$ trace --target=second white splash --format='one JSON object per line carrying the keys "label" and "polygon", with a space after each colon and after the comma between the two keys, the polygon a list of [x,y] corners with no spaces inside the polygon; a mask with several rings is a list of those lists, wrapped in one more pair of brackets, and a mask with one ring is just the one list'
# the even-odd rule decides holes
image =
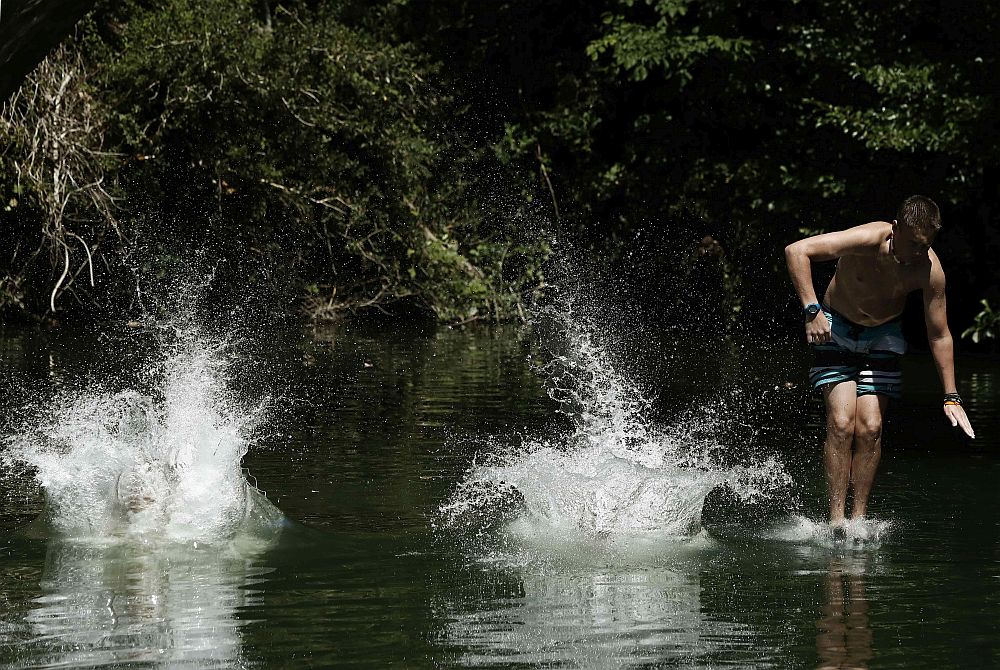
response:
{"label": "second white splash", "polygon": [[735,466],[721,429],[731,419],[723,402],[693,409],[671,425],[658,425],[652,418],[651,403],[635,382],[616,368],[609,353],[595,341],[596,325],[586,312],[565,303],[541,310],[535,320],[564,345],[540,368],[549,380],[550,395],[572,420],[572,428],[564,434],[547,439],[496,440],[482,451],[476,463],[440,510],[445,526],[505,526],[508,531],[552,539],[584,536],[620,542],[630,537],[692,538],[700,533],[704,501],[712,490],[723,485],[745,501],[768,497],[787,490],[792,481],[782,464],[774,459],[745,459]]}

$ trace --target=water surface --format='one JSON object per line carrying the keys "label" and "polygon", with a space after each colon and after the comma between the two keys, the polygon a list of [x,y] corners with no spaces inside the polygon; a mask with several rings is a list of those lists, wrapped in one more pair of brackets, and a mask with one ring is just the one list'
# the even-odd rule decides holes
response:
{"label": "water surface", "polygon": [[[294,330],[276,335],[242,376],[226,377],[242,399],[268,388],[280,405],[253,434],[243,465],[265,499],[285,517],[272,526],[221,532],[216,542],[119,532],[108,536],[59,533],[36,521],[44,500],[30,472],[4,466],[0,507],[0,663],[12,667],[742,667],[746,668],[859,667],[903,668],[990,667],[1000,663],[994,623],[1000,615],[1000,531],[995,520],[998,436],[993,402],[1000,366],[990,359],[961,359],[961,389],[979,437],[971,444],[955,436],[939,417],[939,391],[930,359],[917,353],[906,360],[906,398],[889,416],[882,467],[870,507],[880,535],[866,542],[835,545],[821,532],[824,494],[820,467],[821,407],[798,384],[804,377],[805,354],[792,344],[712,346],[676,341],[662,354],[672,361],[642,387],[654,398],[643,423],[697,440],[710,438],[728,448],[700,472],[727,472],[742,463],[774,457],[795,484],[757,500],[746,500],[724,486],[710,487],[699,529],[689,536],[646,531],[623,539],[618,527],[583,525],[570,537],[536,520],[518,519],[519,506],[488,508],[513,524],[448,526],[442,512],[462,482],[495,451],[547,439],[564,452],[578,425],[561,413],[536,365],[547,355],[517,330],[389,329],[356,325],[318,331]],[[0,363],[11,390],[3,401],[8,435],[27,395],[83,387],[92,379],[141,371],[148,350],[103,332],[6,331],[0,336]],[[627,462],[637,478],[650,474]]]}

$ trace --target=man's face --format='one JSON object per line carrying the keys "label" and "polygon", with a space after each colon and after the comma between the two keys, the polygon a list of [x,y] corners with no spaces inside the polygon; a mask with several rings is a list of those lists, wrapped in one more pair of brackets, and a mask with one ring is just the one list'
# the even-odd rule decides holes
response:
{"label": "man's face", "polygon": [[921,237],[908,227],[898,225],[897,221],[893,221],[893,237],[892,252],[897,263],[908,266],[919,264],[926,261],[928,257],[928,251],[934,238]]}

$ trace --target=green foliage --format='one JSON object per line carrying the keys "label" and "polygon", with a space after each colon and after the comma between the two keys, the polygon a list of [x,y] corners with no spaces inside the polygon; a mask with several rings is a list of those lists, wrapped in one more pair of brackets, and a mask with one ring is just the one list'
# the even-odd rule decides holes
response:
{"label": "green foliage", "polygon": [[544,249],[536,244],[515,244],[511,237],[489,227],[475,201],[475,181],[465,176],[475,152],[458,133],[442,134],[457,108],[441,86],[438,68],[411,48],[384,44],[361,31],[346,27],[330,11],[278,6],[269,26],[257,18],[258,4],[168,0],[152,4],[131,4],[98,11],[76,46],[89,60],[93,85],[110,109],[104,121],[115,152],[128,157],[116,174],[137,239],[160,255],[175,254],[180,246],[206,246],[233,262],[252,254],[256,264],[297,279],[307,312],[322,319],[364,307],[384,309],[405,300],[445,321],[467,320],[471,314],[498,320],[516,316],[522,294],[536,284]]}
{"label": "green foliage", "polygon": [[869,84],[882,101],[878,107],[859,107],[848,104],[835,105],[819,100],[812,100],[819,112],[816,125],[837,127],[872,150],[891,150],[903,152],[925,151],[958,154],[968,151],[970,141],[969,126],[986,112],[984,98],[961,94],[970,89],[959,73],[940,64],[894,65],[875,64],[863,67],[851,62],[848,68],[851,77]]}
{"label": "green foliage", "polygon": [[[511,76],[493,75],[490,85],[510,92],[497,116],[496,150],[506,164],[535,172],[557,202],[563,225],[588,241],[601,255],[622,253],[639,231],[650,229],[671,240],[672,263],[695,264],[697,244],[707,235],[720,244],[729,268],[711,279],[698,272],[688,274],[719,286],[693,285],[689,294],[742,292],[751,319],[774,312],[775,295],[787,294],[787,279],[777,251],[805,230],[834,230],[877,218],[890,218],[900,200],[917,191],[931,194],[946,206],[947,225],[939,245],[955,283],[990,280],[968,262],[974,254],[995,270],[1000,245],[988,227],[990,213],[1000,208],[989,182],[1000,141],[991,113],[995,105],[997,50],[987,28],[997,17],[993,6],[965,4],[945,16],[936,7],[908,0],[890,5],[856,1],[746,3],[733,0],[604,0],[581,7],[557,2],[533,13],[519,13],[503,0],[409,2],[399,1],[379,15],[412,26],[406,34],[442,59],[461,53],[456,81],[481,78],[489,63],[502,63]],[[551,35],[527,46],[514,35]],[[417,12],[433,17],[433,31],[415,18]],[[489,46],[487,54],[464,46],[466,40]],[[665,269],[668,282],[686,274]],[[969,243],[978,237],[992,241],[987,246]],[[574,20],[572,34],[561,26]]]}
{"label": "green foliage", "polygon": [[962,337],[971,339],[974,343],[978,343],[983,340],[996,340],[1000,335],[1000,311],[993,309],[987,299],[981,300],[982,310],[976,315],[973,325],[968,328],[962,333]]}
{"label": "green foliage", "polygon": [[[751,55],[751,41],[741,37],[730,37],[714,34],[701,34],[698,26],[687,28],[678,25],[679,20],[687,14],[694,0],[662,0],[653,5],[658,18],[654,24],[647,25],[630,21],[623,14],[607,13],[604,17],[605,31],[602,37],[590,43],[586,48],[587,53],[595,62],[605,55],[610,56],[614,66],[630,80],[638,82],[645,80],[657,70],[666,80],[676,80],[679,88],[692,81],[695,67],[710,55],[737,60]],[[621,4],[626,8],[634,8],[635,2],[627,0]]]}
{"label": "green foliage", "polygon": [[[507,0],[402,0],[276,5],[262,17],[263,2],[158,0],[102,5],[74,45],[90,67],[89,82],[106,113],[103,131],[109,153],[121,154],[107,179],[121,196],[132,235],[165,252],[178,244],[211,246],[228,258],[250,257],[292,280],[306,310],[318,317],[406,302],[443,320],[502,319],[518,313],[521,294],[539,284],[546,250],[531,222],[543,217],[603,262],[648,263],[669,290],[652,292],[696,306],[725,302],[738,308],[725,324],[772,314],[789,289],[778,249],[801,235],[891,216],[900,199],[918,191],[934,196],[945,206],[945,229],[934,247],[945,261],[952,289],[989,283],[999,270],[1000,238],[992,224],[1000,209],[996,184],[1000,132],[993,121],[1000,54],[989,28],[1000,16],[991,3],[962,3],[947,12],[917,0],[748,3],[735,0],[599,0],[589,3],[512,3]],[[11,177],[3,176],[0,197],[19,196],[18,230],[30,229],[32,194],[14,194]],[[971,315],[979,290],[950,293],[950,305]],[[6,282],[7,293],[30,304],[30,284]],[[656,241],[637,252],[637,238]]]}

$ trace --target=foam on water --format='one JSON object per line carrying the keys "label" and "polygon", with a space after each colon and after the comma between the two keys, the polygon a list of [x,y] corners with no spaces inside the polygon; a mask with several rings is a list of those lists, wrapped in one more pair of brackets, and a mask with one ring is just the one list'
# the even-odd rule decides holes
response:
{"label": "foam on water", "polygon": [[714,489],[724,485],[745,502],[770,497],[792,483],[782,464],[771,458],[758,460],[747,458],[739,465],[724,464],[734,446],[720,437],[728,417],[724,402],[697,408],[668,426],[653,421],[651,402],[635,381],[620,371],[605,348],[597,340],[598,326],[588,312],[565,303],[540,310],[535,322],[563,346],[540,367],[550,382],[549,392],[572,421],[570,430],[549,439],[518,437],[505,443],[494,438],[440,511],[445,526],[456,527],[503,525],[506,533],[534,541],[571,543],[582,536],[620,545],[634,543],[643,538],[695,538],[701,536],[701,516],[706,497]]}
{"label": "foam on water", "polygon": [[264,405],[249,409],[237,401],[225,383],[227,360],[225,344],[203,336],[191,320],[177,319],[165,326],[146,325],[158,331],[161,360],[147,364],[146,375],[151,381],[150,388],[109,391],[100,386],[62,392],[44,404],[45,410],[27,411],[28,418],[19,432],[4,439],[9,445],[3,458],[32,467],[45,495],[45,520],[50,530],[62,537],[97,540],[125,536],[149,541],[212,542],[227,539],[242,529],[276,527],[282,515],[246,479],[240,466],[251,436],[262,415]]}
{"label": "foam on water", "polygon": [[879,546],[892,531],[891,521],[869,518],[849,520],[844,524],[842,534],[836,533],[827,520],[818,521],[797,515],[774,527],[766,534],[769,538],[790,543],[812,545],[827,548],[835,548],[847,546]]}

